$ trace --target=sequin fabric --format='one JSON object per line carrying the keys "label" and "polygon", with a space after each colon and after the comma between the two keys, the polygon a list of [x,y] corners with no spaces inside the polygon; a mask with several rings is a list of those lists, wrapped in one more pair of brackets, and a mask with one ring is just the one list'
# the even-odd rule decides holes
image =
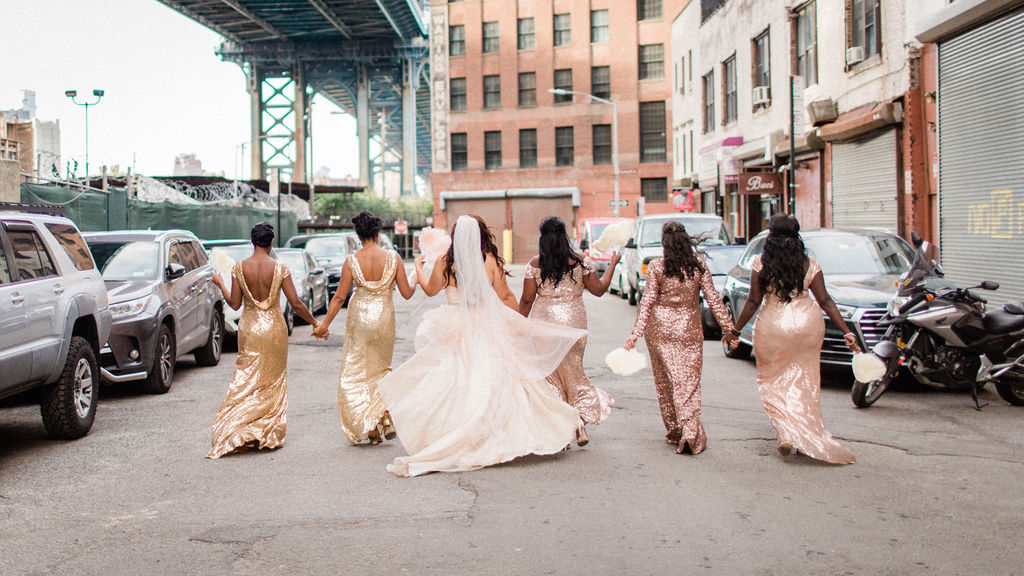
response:
{"label": "sequin fabric", "polygon": [[[809,292],[810,283],[821,268],[812,258],[804,280],[804,290],[787,303],[771,292],[766,292],[754,325],[753,346],[757,361],[757,380],[762,403],[776,433],[779,446],[786,444],[813,458],[835,464],[847,464],[855,462],[854,454],[834,439],[825,427],[820,406],[820,354],[825,328],[822,310]],[[761,257],[756,256],[750,267],[755,274],[762,269]]]}
{"label": "sequin fabric", "polygon": [[701,274],[683,280],[665,274],[664,259],[655,259],[648,265],[647,282],[632,334],[644,337],[649,352],[659,404],[668,442],[682,446],[688,444],[693,455],[702,452],[706,446],[706,434],[701,422],[701,382],[703,355],[703,331],[699,296],[703,293],[704,298],[724,331],[732,329],[732,323],[718,293],[715,289],[710,272],[705,268]]}
{"label": "sequin fabric", "polygon": [[212,446],[207,458],[213,458],[250,448],[269,449],[278,448],[283,444],[286,430],[287,389],[286,371],[288,340],[287,327],[280,308],[281,283],[290,273],[286,265],[281,262],[276,263],[270,294],[264,301],[255,301],[242,274],[242,262],[237,262],[232,269],[232,280],[240,285],[243,298],[243,311],[238,324],[238,353],[235,368],[227,395],[218,413],[212,429]]}
{"label": "sequin fabric", "polygon": [[[559,325],[587,330],[586,308],[583,301],[584,283],[585,276],[594,273],[590,259],[585,257],[583,265],[576,267],[556,285],[551,282],[542,282],[540,269],[526,264],[525,276],[534,278],[537,284],[537,295],[530,313],[530,317]],[[583,361],[587,340],[584,336],[570,351],[555,371],[547,379],[564,401],[576,408],[585,423],[599,424],[610,414],[614,401],[608,393],[596,387],[587,376],[583,368]]]}
{"label": "sequin fabric", "polygon": [[398,261],[397,253],[388,253],[388,258],[380,279],[371,282],[366,279],[355,254],[349,256],[348,263],[353,276],[354,290],[347,309],[346,328],[342,363],[338,387],[338,413],[342,431],[350,444],[355,444],[367,439],[369,432],[375,428],[386,410],[378,386],[379,380],[390,373],[395,340],[395,313],[393,297]]}

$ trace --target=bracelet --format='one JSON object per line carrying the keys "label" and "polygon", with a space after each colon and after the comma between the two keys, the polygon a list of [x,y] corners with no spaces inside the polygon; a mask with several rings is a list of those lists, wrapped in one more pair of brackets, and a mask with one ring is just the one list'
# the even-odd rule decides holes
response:
{"label": "bracelet", "polygon": [[741,336],[742,332],[738,328],[734,327],[730,329],[730,333],[735,336],[737,337]]}
{"label": "bracelet", "polygon": [[849,338],[847,337],[852,337],[856,338],[855,334],[852,332],[848,332],[844,334],[844,339]]}

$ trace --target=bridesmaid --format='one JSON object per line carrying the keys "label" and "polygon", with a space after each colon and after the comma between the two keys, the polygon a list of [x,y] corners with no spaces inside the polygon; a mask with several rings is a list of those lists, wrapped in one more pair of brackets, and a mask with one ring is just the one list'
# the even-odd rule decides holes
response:
{"label": "bridesmaid", "polygon": [[[539,253],[526,266],[522,296],[519,303],[519,310],[522,315],[573,328],[587,329],[586,311],[582,296],[585,289],[595,296],[602,296],[609,287],[614,268],[621,256],[617,253],[613,254],[610,266],[600,279],[593,270],[590,259],[573,250],[568,239],[564,222],[556,216],[549,216],[542,221],[540,227]],[[609,394],[595,386],[585,374],[582,363],[587,339],[584,335],[576,344],[553,373],[546,378],[564,401],[577,409],[581,418],[576,434],[577,444],[584,447],[589,441],[584,424],[601,424],[609,414],[614,401]]]}
{"label": "bridesmaid", "polygon": [[229,453],[246,451],[249,447],[274,449],[282,446],[286,430],[287,387],[286,372],[288,341],[287,327],[279,303],[280,294],[283,290],[295,313],[314,327],[319,325],[296,293],[288,267],[269,256],[275,229],[269,224],[262,222],[253,226],[250,237],[254,247],[253,256],[235,264],[232,270],[232,283],[230,291],[217,273],[212,280],[220,289],[228,305],[236,310],[244,304],[238,331],[238,355],[228,394],[220,409],[212,429],[212,446],[207,458],[216,458]]}
{"label": "bridesmaid", "polygon": [[368,439],[374,445],[380,443],[382,438],[393,439],[395,432],[377,386],[378,381],[390,372],[395,340],[395,314],[393,294],[395,285],[406,300],[413,295],[415,287],[410,285],[401,259],[396,252],[383,249],[379,244],[379,233],[383,220],[364,210],[351,220],[363,247],[348,257],[343,267],[339,285],[321,326],[314,331],[314,336],[326,337],[331,323],[342,307],[351,285],[356,285],[348,307],[342,364],[338,388],[338,408],[340,425],[348,442],[354,445]]}
{"label": "bridesmaid", "polygon": [[753,259],[750,294],[732,332],[734,337],[760,308],[754,327],[753,346],[757,361],[757,381],[764,408],[777,435],[778,451],[785,457],[795,449],[813,458],[836,464],[849,464],[855,461],[854,454],[833,438],[825,428],[820,406],[820,353],[825,331],[822,309],[843,333],[847,346],[855,352],[861,351],[855,336],[849,329],[826,289],[819,263],[807,256],[796,217],[777,213],[769,222],[769,231],[762,254]]}
{"label": "bridesmaid", "polygon": [[734,338],[730,331],[732,325],[706,265],[698,258],[696,247],[702,239],[690,237],[681,223],[670,221],[663,226],[661,240],[665,257],[653,260],[648,266],[647,282],[633,331],[624,346],[628,350],[632,349],[641,335],[645,338],[649,352],[663,422],[667,430],[666,441],[677,446],[676,453],[681,454],[687,449],[696,456],[706,448],[706,434],[701,422],[701,382],[703,355],[703,334],[699,296],[702,295],[729,339]]}

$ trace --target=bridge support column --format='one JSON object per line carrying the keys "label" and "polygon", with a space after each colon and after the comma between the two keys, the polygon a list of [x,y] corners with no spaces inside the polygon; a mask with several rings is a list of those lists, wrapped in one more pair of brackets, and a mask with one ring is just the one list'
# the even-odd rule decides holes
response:
{"label": "bridge support column", "polygon": [[261,93],[263,81],[262,73],[255,64],[250,64],[247,78],[250,101],[250,140],[249,144],[250,150],[250,180],[261,180],[265,178],[265,168],[263,158],[263,120],[264,103]]}
{"label": "bridge support column", "polygon": [[306,156],[308,117],[306,88],[307,89],[302,67],[299,63],[294,66],[292,77],[294,84],[293,111],[294,117],[294,130],[293,134],[294,148],[294,154],[292,166],[292,182],[306,182]]}
{"label": "bridge support column", "polygon": [[416,122],[416,93],[417,79],[415,62],[411,59],[405,59],[404,64],[402,87],[402,160],[401,195],[415,195],[416,157],[417,159],[416,138],[417,129]]}
{"label": "bridge support column", "polygon": [[359,66],[356,95],[356,113],[359,159],[359,170],[358,174],[360,186],[369,186],[370,180],[370,153],[369,146],[371,129],[369,116],[370,104],[368,75],[365,66]]}

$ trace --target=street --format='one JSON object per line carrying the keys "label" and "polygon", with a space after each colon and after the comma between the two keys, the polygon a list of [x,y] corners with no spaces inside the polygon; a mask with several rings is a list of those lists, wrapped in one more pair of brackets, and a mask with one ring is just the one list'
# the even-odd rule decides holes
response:
{"label": "street", "polygon": [[[606,424],[588,427],[592,443],[548,457],[531,457],[473,472],[397,479],[384,466],[404,452],[399,441],[351,447],[344,441],[337,423],[336,386],[345,321],[343,313],[334,321],[329,341],[314,341],[309,326],[298,326],[290,340],[288,434],[283,449],[207,460],[211,424],[227,388],[236,354],[226,352],[217,368],[201,368],[189,358],[180,360],[172,389],[163,396],[144,395],[125,385],[103,389],[95,424],[89,436],[73,442],[47,441],[37,406],[26,400],[5,403],[0,418],[0,574],[670,574],[1019,574],[1024,570],[1021,476],[1024,471],[1024,411],[1005,404],[991,389],[982,391],[983,411],[974,411],[969,395],[913,389],[891,391],[869,410],[854,409],[849,397],[849,375],[831,374],[821,392],[827,428],[857,454],[857,464],[836,468],[799,456],[780,458],[757,392],[754,361],[726,360],[717,341],[705,341],[703,393],[708,450],[699,456],[677,455],[664,441],[650,369],[628,378],[612,375],[602,358],[627,338],[636,309],[612,294],[600,299],[587,295],[590,334],[585,367],[596,384],[614,395],[616,405]],[[396,366],[412,354],[412,337],[423,311],[444,301],[417,293],[410,302],[398,299]],[[520,269],[509,283],[518,291],[522,278]]]}

